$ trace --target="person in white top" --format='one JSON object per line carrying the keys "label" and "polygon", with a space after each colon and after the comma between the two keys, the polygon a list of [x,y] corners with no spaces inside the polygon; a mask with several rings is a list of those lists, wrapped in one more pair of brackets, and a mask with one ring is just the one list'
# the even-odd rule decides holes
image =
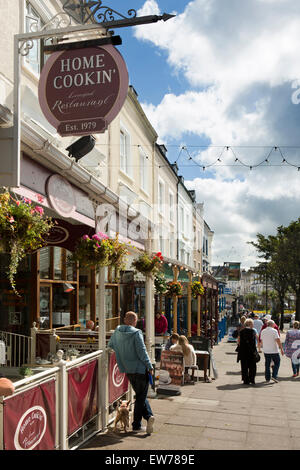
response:
{"label": "person in white top", "polygon": [[[197,361],[195,352],[194,347],[190,344],[189,343],[187,338],[183,335],[181,335],[178,340],[178,344],[176,344],[170,347],[170,350],[179,351],[183,353],[184,359],[184,360],[185,371],[187,375],[187,371],[191,366],[195,366]],[[192,375],[191,379],[193,382],[194,374],[194,369],[192,369]]]}
{"label": "person in white top", "polygon": [[[274,320],[269,320],[266,327],[261,333],[261,345],[264,353],[265,359],[265,378],[268,383],[274,382],[278,382],[277,378],[280,365],[280,357],[279,350],[283,356],[284,354],[283,348],[278,333],[274,327]],[[272,359],[274,363],[273,372],[271,377],[270,367]]]}

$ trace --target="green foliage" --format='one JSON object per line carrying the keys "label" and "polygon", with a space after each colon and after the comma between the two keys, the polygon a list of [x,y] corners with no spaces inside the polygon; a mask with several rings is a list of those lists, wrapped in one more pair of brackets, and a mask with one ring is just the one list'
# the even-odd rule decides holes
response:
{"label": "green foliage", "polygon": [[79,239],[73,253],[69,258],[70,263],[79,262],[80,267],[105,266],[114,266],[118,269],[122,269],[125,263],[125,259],[128,252],[125,243],[119,243],[118,236],[114,239],[110,239],[106,234],[99,232],[91,237],[85,235]]}
{"label": "green foliage", "polygon": [[183,292],[182,291],[182,284],[178,281],[172,281],[167,283],[167,295],[172,296],[181,296]]}
{"label": "green foliage", "polygon": [[191,290],[192,296],[193,298],[197,298],[199,295],[203,295],[204,293],[204,288],[201,282],[199,281],[193,281],[191,285]]}
{"label": "green foliage", "polygon": [[155,275],[154,282],[155,289],[157,294],[162,294],[166,293],[167,289],[167,282],[165,278],[164,274],[159,272]]}
{"label": "green foliage", "polygon": [[144,252],[139,255],[139,257],[132,262],[132,266],[136,271],[141,273],[145,275],[146,276],[156,276],[161,269],[162,268],[163,258],[160,252],[159,252],[152,256],[148,253]]}
{"label": "green foliage", "polygon": [[35,251],[44,245],[44,239],[54,224],[50,217],[43,217],[44,211],[42,207],[34,204],[28,199],[24,198],[20,200],[13,197],[6,189],[0,196],[0,252],[7,253],[10,255],[10,260],[8,272],[8,277],[13,290],[18,295],[15,284],[15,276],[20,262],[26,255]]}
{"label": "green foliage", "polygon": [[297,221],[293,221],[287,227],[281,226],[277,228],[277,233],[275,236],[271,235],[266,237],[261,234],[257,234],[257,242],[250,242],[258,251],[260,258],[264,258],[265,261],[258,264],[254,271],[268,278],[272,283],[273,287],[278,294],[281,312],[281,321],[283,325],[284,300],[285,296],[289,289],[293,290],[296,296],[296,318],[300,320],[300,217]]}

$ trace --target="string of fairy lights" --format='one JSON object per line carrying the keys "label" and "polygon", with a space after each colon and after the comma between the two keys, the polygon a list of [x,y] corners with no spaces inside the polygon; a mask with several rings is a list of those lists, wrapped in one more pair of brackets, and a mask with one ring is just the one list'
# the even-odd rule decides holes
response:
{"label": "string of fairy lights", "polygon": [[[230,146],[226,145],[222,146],[207,146],[181,145],[178,151],[178,155],[175,161],[168,164],[159,164],[154,162],[155,166],[160,169],[169,166],[169,164],[175,164],[179,167],[185,168],[190,167],[197,167],[203,170],[217,169],[217,167],[239,167],[251,170],[262,168],[281,167],[290,168],[294,168],[300,171],[300,156],[297,155],[298,162],[291,161],[290,157],[286,156],[286,149],[300,150],[300,146],[297,147],[287,146]],[[265,152],[265,156],[257,162],[250,161],[246,161],[245,157],[241,158],[238,154],[240,149],[246,150],[254,149],[260,153]],[[212,161],[202,161],[199,157],[199,153],[200,149],[216,149],[216,158]],[[141,149],[146,148],[146,146],[132,144],[131,147],[137,147]],[[134,164],[128,163],[128,167],[136,167],[140,164]],[[149,162],[150,158],[144,150],[145,157]],[[168,145],[168,147],[178,147],[178,145]],[[104,165],[112,168],[115,165]],[[199,149],[195,157],[195,149]],[[107,145],[98,143],[95,145]],[[273,158],[276,157],[277,161]]]}
{"label": "string of fairy lights", "polygon": [[[218,154],[216,160],[212,162],[208,163],[204,163],[197,160],[191,155],[187,146],[182,146],[180,150],[179,154],[175,163],[178,164],[178,161],[183,151],[185,151],[188,157],[188,161],[192,161],[195,166],[201,167],[203,171],[209,168],[216,166],[242,166],[251,170],[260,167],[264,166],[271,167],[279,167],[288,166],[293,167],[300,171],[300,159],[298,164],[292,163],[284,156],[283,151],[281,147],[274,146],[269,149],[265,157],[258,163],[247,163],[239,157],[238,158],[236,149],[232,146],[224,146],[220,154]],[[277,152],[281,158],[281,162],[276,164],[271,162],[271,156],[273,152]],[[223,159],[225,152],[231,152],[233,159],[231,163],[226,162]],[[245,148],[254,148],[252,147],[242,147]],[[183,166],[189,166],[187,165],[180,165]]]}

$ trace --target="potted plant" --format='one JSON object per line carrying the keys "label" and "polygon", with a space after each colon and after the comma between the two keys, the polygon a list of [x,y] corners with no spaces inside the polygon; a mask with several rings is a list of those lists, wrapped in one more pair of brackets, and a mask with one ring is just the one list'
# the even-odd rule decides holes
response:
{"label": "potted plant", "polygon": [[193,298],[197,298],[199,296],[204,294],[204,288],[201,282],[199,281],[193,281],[191,285],[191,293]]}
{"label": "potted plant", "polygon": [[181,296],[182,294],[182,284],[178,281],[172,281],[167,283],[167,295],[172,296]]}
{"label": "potted plant", "polygon": [[20,262],[26,255],[34,252],[45,244],[44,238],[50,231],[54,223],[50,217],[44,217],[44,211],[42,207],[34,204],[31,200],[24,198],[20,199],[13,197],[6,188],[0,196],[0,251],[4,253],[8,253],[10,257],[8,272],[8,278],[14,292],[19,296],[15,284],[15,277]]}
{"label": "potted plant", "polygon": [[91,237],[88,235],[83,235],[79,240],[76,245],[75,250],[69,258],[69,262],[79,262],[80,267],[103,266],[108,266],[111,262],[111,257],[113,253],[113,249],[112,244],[107,235],[99,232]]}
{"label": "potted plant", "polygon": [[159,271],[161,269],[161,265],[163,261],[163,258],[161,252],[159,252],[153,255],[151,255],[148,253],[144,252],[135,260],[132,262],[132,266],[136,271],[148,276],[156,275]]}

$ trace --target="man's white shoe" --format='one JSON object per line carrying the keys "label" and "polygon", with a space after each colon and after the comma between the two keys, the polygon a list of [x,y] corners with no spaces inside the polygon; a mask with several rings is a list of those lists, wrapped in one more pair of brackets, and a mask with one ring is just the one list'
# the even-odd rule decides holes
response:
{"label": "man's white shoe", "polygon": [[265,384],[270,384],[274,383],[270,380],[265,382],[267,383]]}
{"label": "man's white shoe", "polygon": [[147,422],[146,432],[148,435],[152,434],[153,431],[154,419],[155,421],[154,416],[150,416]]}

